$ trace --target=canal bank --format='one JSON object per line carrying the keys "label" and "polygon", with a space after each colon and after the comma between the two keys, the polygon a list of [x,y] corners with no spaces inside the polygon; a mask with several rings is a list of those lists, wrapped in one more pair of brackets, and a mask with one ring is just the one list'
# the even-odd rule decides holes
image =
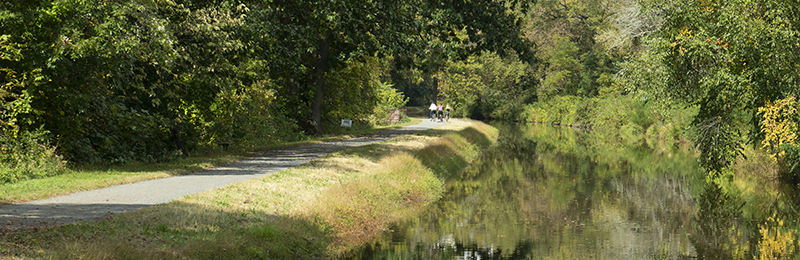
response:
{"label": "canal bank", "polygon": [[412,216],[440,197],[444,178],[456,172],[478,156],[480,150],[494,142],[497,133],[491,127],[475,121],[452,120],[446,126],[396,138],[384,142],[340,151],[295,168],[186,197],[167,203],[112,217],[100,222],[78,223],[56,227],[4,234],[0,243],[5,254],[37,258],[147,258],[152,259],[175,258],[228,258],[310,259],[335,257],[386,231],[390,223]]}

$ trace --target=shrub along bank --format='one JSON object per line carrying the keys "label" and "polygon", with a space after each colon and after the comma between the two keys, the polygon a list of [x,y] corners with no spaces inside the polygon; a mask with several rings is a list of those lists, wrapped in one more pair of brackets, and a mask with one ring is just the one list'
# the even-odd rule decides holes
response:
{"label": "shrub along bank", "polygon": [[0,241],[0,249],[5,254],[37,258],[120,258],[149,259],[158,258],[279,259],[308,259],[340,256],[385,231],[390,223],[412,216],[440,197],[445,177],[459,170],[479,155],[480,150],[496,141],[497,130],[479,122],[452,119],[450,125],[412,135],[403,136],[385,142],[342,151],[286,171],[194,195],[172,202],[116,216],[101,222],[81,223],[3,235]]}
{"label": "shrub along bank", "polygon": [[[588,98],[572,96],[563,96],[555,97],[547,101],[526,105],[524,111],[515,118],[506,118],[513,120],[542,123],[580,128],[590,128],[610,142],[622,142],[629,145],[640,145],[645,144],[654,150],[663,151],[678,148],[682,149],[691,148],[695,145],[691,141],[694,134],[691,124],[698,112],[696,107],[669,107],[642,101],[631,95],[607,95],[607,96]],[[731,175],[769,179],[782,179],[789,182],[796,182],[796,178],[792,171],[791,165],[787,165],[778,157],[772,156],[773,152],[762,148],[762,142],[750,142],[754,145],[744,146],[740,158],[736,159],[732,166],[725,169],[722,175]],[[765,131],[768,137],[771,132]],[[796,155],[787,152],[791,157]],[[751,169],[761,169],[755,172]]]}
{"label": "shrub along bank", "polygon": [[688,129],[692,119],[697,112],[696,108],[685,108],[681,107],[665,108],[641,101],[630,95],[608,95],[606,96],[589,98],[574,96],[557,96],[545,102],[532,103],[526,106],[517,118],[506,118],[512,120],[542,123],[580,128],[591,128],[610,140],[618,140],[629,144],[646,143],[655,149],[673,149],[687,143]]}
{"label": "shrub along bank", "polygon": [[[620,142],[630,145],[646,145],[656,151],[695,148],[691,141],[694,134],[691,124],[698,112],[696,107],[667,107],[642,101],[631,95],[609,95],[590,98],[571,96],[563,96],[555,97],[547,101],[526,105],[524,111],[515,118],[506,118],[512,120],[542,123],[580,128],[590,128],[611,143]],[[731,166],[724,170],[723,175],[772,180],[781,178],[792,183],[794,177],[791,173],[790,165],[784,165],[766,150],[762,148],[761,142],[753,142],[754,144],[743,147],[742,154]]]}

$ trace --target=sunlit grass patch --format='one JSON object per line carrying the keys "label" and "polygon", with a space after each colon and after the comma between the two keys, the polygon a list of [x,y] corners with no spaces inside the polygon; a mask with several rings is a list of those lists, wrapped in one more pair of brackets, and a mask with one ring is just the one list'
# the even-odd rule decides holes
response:
{"label": "sunlit grass patch", "polygon": [[352,156],[369,160],[375,163],[382,159],[383,157],[402,152],[413,153],[423,149],[439,137],[412,135],[407,135],[392,139],[382,143],[363,146],[349,149],[332,154],[331,156]]}

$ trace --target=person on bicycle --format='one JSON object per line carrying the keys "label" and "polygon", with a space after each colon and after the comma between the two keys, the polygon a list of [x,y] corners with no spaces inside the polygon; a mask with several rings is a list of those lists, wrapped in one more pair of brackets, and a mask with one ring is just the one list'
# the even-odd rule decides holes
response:
{"label": "person on bicycle", "polygon": [[450,112],[451,108],[449,104],[447,104],[445,110],[445,117],[448,122],[450,117]]}
{"label": "person on bicycle", "polygon": [[438,118],[440,122],[442,121],[443,117],[443,107],[440,103],[437,108],[438,110]]}
{"label": "person on bicycle", "polygon": [[429,106],[430,112],[430,120],[433,121],[436,115],[437,106],[435,102],[432,101],[431,105]]}

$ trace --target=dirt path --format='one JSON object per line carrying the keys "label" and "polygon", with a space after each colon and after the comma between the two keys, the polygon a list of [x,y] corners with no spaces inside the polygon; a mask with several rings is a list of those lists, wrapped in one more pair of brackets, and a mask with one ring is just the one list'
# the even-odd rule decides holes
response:
{"label": "dirt path", "polygon": [[30,202],[0,206],[0,230],[12,230],[40,226],[64,224],[80,221],[93,221],[100,220],[115,214],[119,214],[154,205],[169,202],[189,195],[225,186],[229,184],[263,176],[294,167],[334,152],[348,148],[361,146],[379,142],[399,136],[448,124],[424,120],[419,124],[380,132],[372,135],[339,141],[299,146],[265,151],[261,155],[231,164],[187,175],[166,178],[121,185]]}

